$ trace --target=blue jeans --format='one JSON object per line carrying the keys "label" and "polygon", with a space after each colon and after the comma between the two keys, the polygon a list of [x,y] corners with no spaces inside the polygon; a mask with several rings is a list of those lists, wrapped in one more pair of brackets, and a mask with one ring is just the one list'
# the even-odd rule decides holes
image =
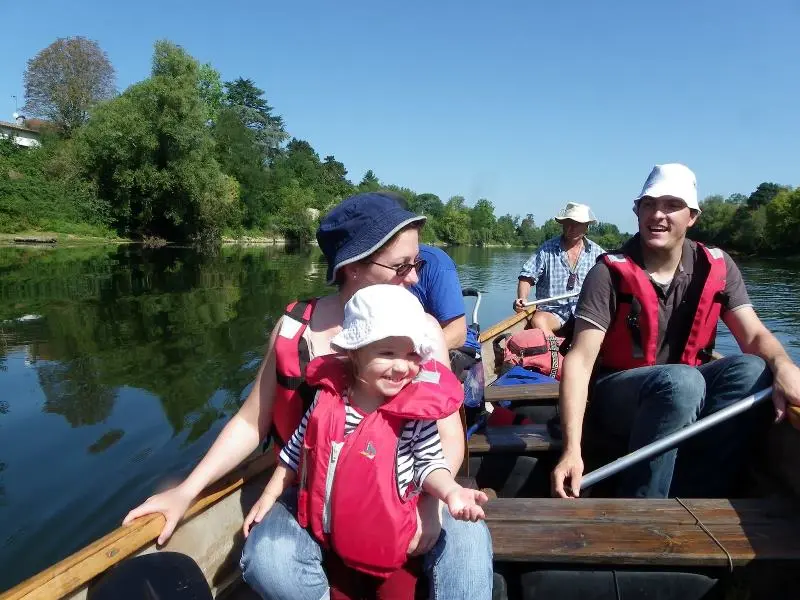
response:
{"label": "blue jeans", "polygon": [[[630,452],[659,439],[770,385],[772,380],[771,372],[761,358],[747,354],[729,356],[698,367],[676,364],[644,367],[598,376],[587,411],[587,424],[591,431],[625,441]],[[677,448],[630,467],[621,473],[618,495],[622,497],[640,497],[663,498],[671,496],[706,497],[726,496],[745,457],[748,444],[768,413],[763,405],[715,426],[687,440]]]}
{"label": "blue jeans", "polygon": [[[322,565],[323,557],[319,543],[295,520],[297,497],[297,488],[290,488],[281,498],[258,525],[252,529],[245,543],[240,564],[244,579],[264,600],[319,600],[329,598],[328,581]],[[443,512],[443,527],[439,538],[433,549],[424,556],[424,567],[430,583],[430,597],[436,600],[462,600],[466,598],[484,600],[491,599],[493,576],[491,539],[485,522],[474,523],[454,520],[445,508]]]}

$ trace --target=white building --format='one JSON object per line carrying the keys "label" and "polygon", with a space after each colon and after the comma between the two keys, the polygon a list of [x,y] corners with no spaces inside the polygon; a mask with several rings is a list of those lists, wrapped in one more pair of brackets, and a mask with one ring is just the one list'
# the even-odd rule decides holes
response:
{"label": "white building", "polygon": [[39,136],[39,132],[25,126],[25,117],[14,113],[14,123],[8,122],[0,121],[0,138],[6,139],[11,138],[17,145],[27,147],[36,147],[40,146]]}

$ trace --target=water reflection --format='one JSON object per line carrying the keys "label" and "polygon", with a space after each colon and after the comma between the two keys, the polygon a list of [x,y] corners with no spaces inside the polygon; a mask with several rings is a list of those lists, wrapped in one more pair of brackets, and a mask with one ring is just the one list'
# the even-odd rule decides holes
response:
{"label": "water reflection", "polygon": [[276,248],[256,249],[226,248],[212,256],[178,248],[144,250],[130,245],[110,248],[50,249],[0,249],[0,475],[0,591],[115,527],[125,510],[151,492],[156,481],[183,476],[208,447],[228,417],[234,413],[254,376],[269,330],[289,300],[323,293],[319,251],[288,253]]}

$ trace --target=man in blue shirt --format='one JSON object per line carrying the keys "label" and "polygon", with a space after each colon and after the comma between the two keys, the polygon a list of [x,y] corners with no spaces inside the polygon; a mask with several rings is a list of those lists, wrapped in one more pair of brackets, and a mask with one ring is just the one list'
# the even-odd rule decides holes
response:
{"label": "man in blue shirt", "polygon": [[426,262],[418,274],[419,282],[409,289],[420,301],[427,312],[436,318],[442,327],[449,349],[456,349],[465,346],[476,351],[480,350],[476,332],[467,327],[462,289],[454,261],[440,248],[420,244],[418,257]]}
{"label": "man in blue shirt", "polygon": [[467,326],[461,285],[454,261],[440,248],[420,244],[418,257],[426,263],[418,273],[419,282],[408,289],[420,300],[426,312],[432,315],[441,324],[450,353],[451,369],[462,381],[467,371],[480,357],[480,345],[477,331]]}

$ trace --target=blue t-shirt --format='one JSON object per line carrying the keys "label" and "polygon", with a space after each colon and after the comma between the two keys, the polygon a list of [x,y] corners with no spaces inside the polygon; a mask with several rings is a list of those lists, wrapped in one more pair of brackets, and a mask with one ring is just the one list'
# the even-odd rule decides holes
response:
{"label": "blue t-shirt", "polygon": [[[465,315],[465,307],[460,283],[455,264],[451,258],[440,248],[424,245],[419,245],[419,258],[427,262],[419,273],[419,282],[408,289],[420,300],[426,312],[430,314],[440,322],[445,322]],[[479,351],[480,345],[474,330],[467,328],[467,337],[465,345]]]}

